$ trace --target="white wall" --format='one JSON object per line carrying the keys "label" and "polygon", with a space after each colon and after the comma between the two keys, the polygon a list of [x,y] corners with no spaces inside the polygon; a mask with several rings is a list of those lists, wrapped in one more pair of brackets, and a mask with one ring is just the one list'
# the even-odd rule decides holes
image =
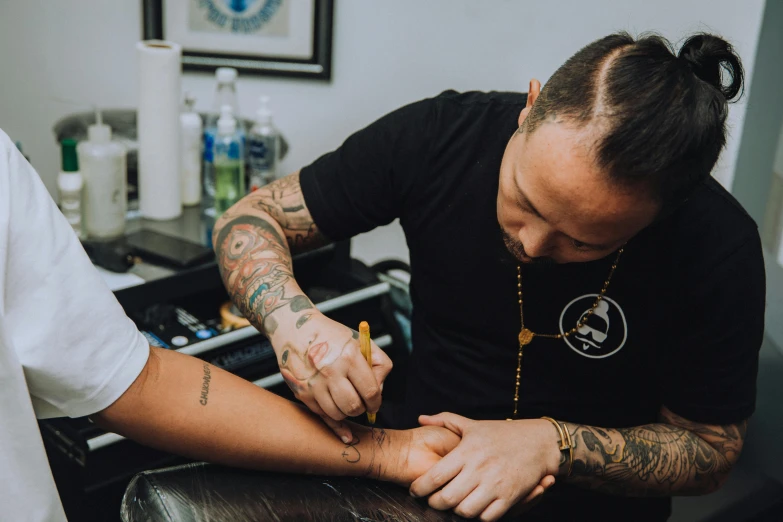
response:
{"label": "white wall", "polygon": [[[238,88],[242,112],[251,116],[259,93],[270,94],[279,125],[293,146],[283,166],[287,170],[296,169],[336,146],[351,133],[398,106],[449,89],[526,90],[530,76],[545,81],[564,60],[583,45],[610,32],[624,28],[634,33],[653,29],[676,41],[692,30],[712,30],[722,34],[736,44],[751,77],[764,0],[745,0],[740,7],[735,0],[566,0],[539,2],[528,0],[397,0],[393,1],[337,0],[335,11],[334,71],[332,83],[241,77]],[[136,100],[134,43],[140,38],[140,2],[129,0],[0,0],[0,127],[22,143],[49,188],[53,190],[59,157],[51,131],[54,120],[76,109],[55,101],[53,97],[79,99],[109,107],[132,107]],[[358,255],[372,260],[385,255],[407,256],[400,229],[394,226],[360,239],[356,244]],[[733,132],[715,175],[726,185],[731,185],[745,107],[738,103],[729,117]],[[182,86],[197,95],[199,109],[210,108],[213,86],[209,75],[186,73]]]}

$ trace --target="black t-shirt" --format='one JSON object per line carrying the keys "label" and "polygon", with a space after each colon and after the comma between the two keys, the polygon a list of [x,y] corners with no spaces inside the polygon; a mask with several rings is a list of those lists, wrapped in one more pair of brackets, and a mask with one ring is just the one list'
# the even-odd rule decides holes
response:
{"label": "black t-shirt", "polygon": [[[418,415],[450,411],[475,419],[504,419],[512,415],[520,320],[517,292],[517,262],[505,248],[495,210],[501,160],[527,96],[516,93],[447,93],[397,109],[348,138],[341,147],[302,170],[300,179],[305,201],[318,228],[332,240],[344,239],[400,219],[410,249],[413,347],[401,427],[414,427]],[[519,396],[519,418],[550,416],[566,421],[615,428],[654,423],[662,405],[692,421],[723,425],[748,418],[754,410],[758,350],[762,342],[765,289],[763,260],[757,226],[730,194],[710,178],[674,213],[643,230],[627,244],[603,303],[577,335],[561,340],[537,338],[525,349]],[[556,265],[523,265],[522,270],[526,326],[538,333],[557,333],[572,328],[592,304],[607,275],[615,253],[599,261]],[[669,500],[613,497],[558,484],[546,497],[567,500],[549,508],[546,520],[569,520],[568,514],[553,515],[552,510],[575,508],[583,515],[597,509],[603,519],[664,520],[669,513]]]}

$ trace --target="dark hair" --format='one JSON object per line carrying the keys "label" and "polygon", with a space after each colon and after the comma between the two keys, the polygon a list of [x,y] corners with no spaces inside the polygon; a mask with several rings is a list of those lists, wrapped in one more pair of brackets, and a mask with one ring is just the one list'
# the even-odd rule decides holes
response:
{"label": "dark hair", "polygon": [[[612,179],[625,187],[642,186],[652,190],[664,207],[674,206],[687,197],[697,184],[709,176],[726,141],[726,120],[729,102],[741,94],[744,74],[740,60],[726,40],[710,34],[696,34],[687,39],[676,56],[670,43],[659,35],[648,35],[635,39],[624,32],[611,35],[589,44],[566,61],[554,74],[542,90],[521,131],[532,132],[547,118],[562,117],[581,127],[590,122],[598,123],[602,135],[596,144],[595,161]],[[730,82],[726,85],[723,78],[728,74]]]}

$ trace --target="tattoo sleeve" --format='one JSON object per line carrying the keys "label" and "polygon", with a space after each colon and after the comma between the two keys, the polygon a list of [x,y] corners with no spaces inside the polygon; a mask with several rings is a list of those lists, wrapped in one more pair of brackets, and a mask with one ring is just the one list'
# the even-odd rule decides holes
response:
{"label": "tattoo sleeve", "polygon": [[[280,322],[271,315],[276,311],[287,306],[295,315],[314,307],[295,282],[292,268],[291,251],[302,251],[325,244],[327,240],[319,233],[305,205],[299,183],[299,173],[294,173],[252,193],[231,209],[218,221],[213,236],[221,275],[230,297],[244,315],[256,328],[270,335],[276,331]],[[308,320],[303,319],[304,313],[296,324],[300,327]]]}
{"label": "tattoo sleeve", "polygon": [[[573,470],[569,482],[588,488],[619,495],[640,496],[700,495],[715,491],[723,484],[740,453],[746,433],[747,422],[722,426],[701,424],[689,421],[664,408],[659,423],[624,429],[607,429],[570,423],[566,423],[575,445]],[[568,464],[565,451],[561,458],[561,473],[565,474]]]}
{"label": "tattoo sleeve", "polygon": [[321,234],[314,222],[305,204],[299,180],[301,174],[297,172],[278,180],[254,192],[248,196],[248,202],[251,208],[266,214],[275,220],[281,226],[291,251],[295,254],[325,245],[329,241]]}

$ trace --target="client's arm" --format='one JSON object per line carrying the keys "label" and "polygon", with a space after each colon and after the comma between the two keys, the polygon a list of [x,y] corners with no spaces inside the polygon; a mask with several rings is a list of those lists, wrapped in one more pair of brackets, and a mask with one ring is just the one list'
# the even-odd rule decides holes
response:
{"label": "client's arm", "polygon": [[232,466],[298,473],[369,476],[408,485],[459,443],[459,438],[448,430],[440,428],[422,428],[406,431],[372,429],[353,427],[354,441],[347,445],[339,441],[320,419],[305,409],[201,360],[171,351],[152,348],[147,365],[131,387],[112,405],[92,417],[99,426],[147,445],[193,458]]}

